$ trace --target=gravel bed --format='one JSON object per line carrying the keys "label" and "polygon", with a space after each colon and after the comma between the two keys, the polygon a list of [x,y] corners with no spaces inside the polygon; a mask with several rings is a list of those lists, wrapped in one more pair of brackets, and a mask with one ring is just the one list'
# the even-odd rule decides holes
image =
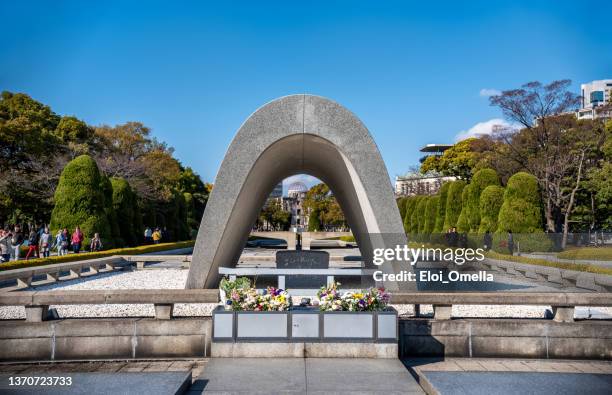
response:
{"label": "gravel bed", "polygon": [[[72,290],[133,289],[183,289],[187,278],[188,270],[180,269],[155,269],[153,270],[128,271],[99,274],[90,278],[83,278],[40,286],[33,288],[40,291],[61,289]],[[61,318],[76,317],[154,317],[154,309],[152,305],[65,305],[54,307]],[[531,305],[517,306],[482,305],[455,305],[452,309],[453,317],[514,318],[543,318],[550,306],[535,306]],[[216,304],[208,303],[204,304],[176,304],[174,311],[174,316],[210,316]],[[576,309],[576,316],[582,318],[612,318],[612,308],[591,308],[584,307]],[[25,309],[21,306],[2,306],[0,310],[0,319],[25,319]],[[414,316],[414,307],[410,305],[393,305],[398,311],[401,316]],[[430,316],[434,313],[431,305],[421,305],[420,311],[423,316]],[[294,296],[294,304],[299,304],[300,296]]]}

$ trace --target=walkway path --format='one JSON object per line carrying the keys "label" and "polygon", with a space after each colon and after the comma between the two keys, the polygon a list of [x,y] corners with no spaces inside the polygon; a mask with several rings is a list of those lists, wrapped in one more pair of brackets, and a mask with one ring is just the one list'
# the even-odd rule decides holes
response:
{"label": "walkway path", "polygon": [[249,359],[214,358],[209,360],[199,377],[194,377],[195,380],[187,394],[244,393],[259,393],[263,394],[286,393],[309,394],[349,393],[372,394],[424,394],[423,390],[399,360],[352,359],[316,358],[301,359],[297,358],[287,358],[273,359],[269,358]]}
{"label": "walkway path", "polygon": [[428,359],[404,359],[404,363],[418,379],[422,387],[430,394],[497,394],[501,395],[522,393],[537,394],[610,394],[612,387],[612,361],[538,360],[466,358]]}

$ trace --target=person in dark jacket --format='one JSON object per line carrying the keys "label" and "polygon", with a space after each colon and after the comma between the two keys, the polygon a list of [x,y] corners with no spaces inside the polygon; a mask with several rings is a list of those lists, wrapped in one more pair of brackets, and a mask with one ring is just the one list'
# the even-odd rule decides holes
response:
{"label": "person in dark jacket", "polygon": [[492,247],[492,236],[489,230],[487,230],[484,235],[483,240],[484,251],[489,251]]}
{"label": "person in dark jacket", "polygon": [[511,230],[508,230],[508,235],[507,244],[509,251],[510,255],[513,255],[514,249],[514,245],[513,234]]}

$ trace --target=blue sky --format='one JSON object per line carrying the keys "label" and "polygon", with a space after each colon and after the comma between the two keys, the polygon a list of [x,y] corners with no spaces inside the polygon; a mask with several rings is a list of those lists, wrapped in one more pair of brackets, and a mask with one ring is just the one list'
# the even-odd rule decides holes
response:
{"label": "blue sky", "polygon": [[279,96],[296,93],[310,93],[330,97],[352,110],[368,127],[380,149],[391,177],[405,173],[419,158],[418,148],[427,143],[448,143],[481,122],[480,131],[502,115],[489,105],[483,90],[505,90],[533,80],[572,79],[577,93],[581,82],[612,77],[611,5],[601,1],[542,1],[424,2],[305,1],[301,2],[143,2],[76,2],[61,1],[0,1],[3,38],[0,48],[0,90],[24,92],[52,107],[57,113],[77,116],[94,125],[141,121],[153,129],[153,134],[175,148],[177,157],[186,165],[193,167],[206,181],[212,182],[226,149],[239,125],[259,106]]}

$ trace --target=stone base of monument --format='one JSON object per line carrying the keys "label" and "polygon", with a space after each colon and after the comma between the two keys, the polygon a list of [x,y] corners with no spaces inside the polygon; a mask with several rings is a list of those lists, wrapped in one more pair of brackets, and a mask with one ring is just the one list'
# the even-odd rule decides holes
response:
{"label": "stone base of monument", "polygon": [[383,359],[398,358],[398,343],[334,343],[326,342],[322,343],[306,342],[213,342],[211,346],[211,357],[228,358],[376,358]]}
{"label": "stone base of monument", "polygon": [[310,308],[304,308],[276,312],[232,311],[224,310],[220,305],[213,313],[213,332],[211,348],[211,356],[216,357],[315,357],[396,358],[398,354],[398,329],[397,310],[390,308],[383,311],[361,312],[324,312]]}

